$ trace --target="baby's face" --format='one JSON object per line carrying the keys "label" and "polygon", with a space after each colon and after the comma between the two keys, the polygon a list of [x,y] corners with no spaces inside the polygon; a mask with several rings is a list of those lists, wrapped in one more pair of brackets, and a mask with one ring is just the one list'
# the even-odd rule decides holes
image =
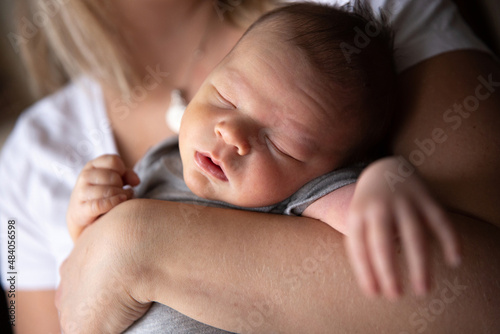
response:
{"label": "baby's face", "polygon": [[300,55],[285,44],[276,42],[273,38],[249,34],[209,76],[188,106],[183,117],[179,137],[179,142],[185,180],[190,189],[199,196],[231,203],[239,206],[254,207],[269,205],[284,200],[309,181],[338,167],[338,158],[332,149],[338,136],[332,131],[335,127],[326,111],[326,105],[313,89],[312,76],[304,74],[307,70]]}

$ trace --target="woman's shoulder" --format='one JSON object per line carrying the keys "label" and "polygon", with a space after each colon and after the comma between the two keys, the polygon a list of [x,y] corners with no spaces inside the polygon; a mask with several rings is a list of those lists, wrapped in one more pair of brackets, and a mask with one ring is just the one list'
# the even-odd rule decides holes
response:
{"label": "woman's shoulder", "polygon": [[[477,38],[461,17],[453,1],[445,0],[422,1],[418,0],[365,0],[372,9],[376,17],[383,15],[394,32],[395,59],[397,68],[400,72],[424,60],[449,51],[472,49],[492,53],[483,42]],[[361,51],[369,42],[370,38],[376,31],[369,25],[359,28],[357,37],[352,43],[352,47]],[[338,5],[352,4],[355,0],[314,0],[314,2]]]}
{"label": "woman's shoulder", "polygon": [[400,72],[426,59],[451,51],[471,49],[491,53],[487,46],[475,35],[460,14],[457,7],[452,1],[446,0],[425,1],[411,0],[396,1],[392,0],[374,0],[373,3],[378,3],[383,12],[388,14],[390,23],[395,33],[394,43],[396,63]]}

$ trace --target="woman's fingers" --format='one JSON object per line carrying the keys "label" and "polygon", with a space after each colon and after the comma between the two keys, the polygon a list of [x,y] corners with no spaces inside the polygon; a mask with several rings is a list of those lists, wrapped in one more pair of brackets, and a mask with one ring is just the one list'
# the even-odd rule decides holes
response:
{"label": "woman's fingers", "polygon": [[379,285],[378,285],[374,275],[373,269],[370,262],[366,245],[365,225],[362,217],[356,214],[350,213],[348,219],[349,233],[349,237],[345,238],[347,252],[358,283],[364,292],[369,296],[376,296],[379,292]]}
{"label": "woman's fingers", "polygon": [[427,259],[427,246],[424,225],[421,218],[415,208],[404,199],[397,201],[396,212],[397,224],[403,245],[404,250],[408,264],[410,279],[414,290],[417,295],[425,295],[429,289],[429,273]]}
{"label": "woman's fingers", "polygon": [[401,293],[400,283],[397,275],[396,268],[393,224],[392,215],[389,213],[384,205],[372,205],[367,212],[368,222],[368,234],[367,239],[369,250],[368,251],[375,275],[384,295],[390,299],[397,299]]}

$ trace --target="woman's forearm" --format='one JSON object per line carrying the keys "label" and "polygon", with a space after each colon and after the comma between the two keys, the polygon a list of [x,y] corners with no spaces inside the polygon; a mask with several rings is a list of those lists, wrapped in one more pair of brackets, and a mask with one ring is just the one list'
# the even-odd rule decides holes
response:
{"label": "woman's forearm", "polygon": [[[125,223],[131,231],[140,229],[139,238],[127,247],[135,247],[132,253],[143,253],[135,259],[148,268],[149,277],[141,277],[144,283],[136,300],[161,302],[197,320],[226,330],[244,333],[301,333],[305,332],[330,333],[351,331],[370,332],[374,327],[389,332],[414,328],[410,319],[418,309],[423,309],[449,291],[443,292],[447,284],[456,284],[461,303],[447,304],[445,313],[427,326],[431,331],[440,332],[452,328],[465,332],[482,323],[499,326],[494,315],[499,306],[496,298],[487,298],[480,291],[488,290],[491,295],[500,296],[494,279],[500,272],[500,235],[497,229],[487,226],[476,226],[464,218],[454,217],[459,229],[465,234],[464,249],[469,252],[460,271],[450,271],[437,259],[432,267],[437,286],[427,298],[416,300],[409,294],[396,304],[381,300],[369,300],[358,290],[345,255],[340,234],[325,224],[309,219],[202,207],[152,200],[134,200],[126,203],[121,209],[130,211],[132,220]],[[494,265],[477,259],[487,256],[493,259]],[[487,309],[485,314],[473,313],[473,309]],[[148,217],[140,222],[136,221],[139,216]],[[459,305],[470,305],[466,311]]]}
{"label": "woman's forearm", "polygon": [[[228,210],[151,200],[135,200],[127,204],[136,217],[141,216],[140,212],[148,213],[147,226],[151,230],[141,236],[149,238],[141,244],[157,245],[144,253],[151,252],[149,265],[154,268],[149,299],[168,305],[202,322],[236,332],[287,332],[307,320],[315,323],[316,328],[327,328],[329,320],[323,313],[310,310],[344,307],[335,303],[335,299],[346,300],[350,294],[359,294],[353,287],[333,292],[329,287],[351,281],[351,274],[348,270],[336,271],[338,267],[346,267],[347,263],[344,257],[341,235],[326,224],[312,219],[255,213],[236,210]],[[332,298],[324,298],[325,294]]]}

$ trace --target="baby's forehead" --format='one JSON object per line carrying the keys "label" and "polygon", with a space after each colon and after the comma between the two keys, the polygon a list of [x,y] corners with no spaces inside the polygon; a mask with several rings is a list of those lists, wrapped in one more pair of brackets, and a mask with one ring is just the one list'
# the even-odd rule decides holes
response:
{"label": "baby's forehead", "polygon": [[[311,86],[323,78],[318,74],[318,69],[304,50],[291,40],[287,40],[285,36],[275,31],[270,31],[263,28],[257,27],[247,33],[238,43],[228,56],[233,62],[238,62],[243,58],[249,59],[250,58],[265,60],[264,63],[260,62],[261,65],[266,65],[265,63],[274,63],[276,70],[293,75],[290,79],[299,80],[302,82],[308,82]],[[320,89],[321,85],[315,88]]]}
{"label": "baby's forehead", "polygon": [[[272,90],[274,94],[273,99],[279,102],[285,96],[294,101],[307,102],[307,108],[287,108],[289,115],[299,113],[300,118],[312,118],[319,119],[318,127],[325,128],[331,124],[333,118],[338,117],[335,99],[331,99],[333,91],[325,78],[312,63],[304,51],[291,41],[286,39],[284,34],[277,33],[276,29],[267,29],[265,23],[255,27],[244,36],[233,50],[226,64],[226,69],[236,69],[242,76],[259,74],[262,69],[263,75],[259,78],[260,82],[252,87],[258,90]],[[271,72],[271,76],[265,75]],[[252,70],[248,71],[249,66]]]}
{"label": "baby's forehead", "polygon": [[259,121],[266,120],[262,123],[273,135],[277,135],[281,143],[287,142],[298,148],[303,156],[314,158],[321,155],[333,156],[332,152],[336,154],[336,148],[334,132],[336,127],[339,123],[337,112],[334,106],[324,98],[326,94],[318,79],[307,66],[300,66],[302,58],[293,56],[289,49],[279,50],[282,43],[276,43],[273,49],[269,50],[269,43],[278,37],[274,36],[266,38],[256,34],[243,41],[231,58],[224,64],[223,71],[216,81],[225,89],[243,100],[248,101],[254,106],[251,110],[252,116]]}
{"label": "baby's forehead", "polygon": [[278,27],[272,20],[266,20],[251,27],[243,36],[237,44],[237,48],[241,44],[245,44],[245,47],[248,47],[260,45],[265,45],[272,48],[276,51],[278,51],[286,49],[286,51],[298,54],[300,53],[299,49],[289,50],[289,47],[296,45],[291,38],[290,40],[290,34],[286,32],[282,25]]}

